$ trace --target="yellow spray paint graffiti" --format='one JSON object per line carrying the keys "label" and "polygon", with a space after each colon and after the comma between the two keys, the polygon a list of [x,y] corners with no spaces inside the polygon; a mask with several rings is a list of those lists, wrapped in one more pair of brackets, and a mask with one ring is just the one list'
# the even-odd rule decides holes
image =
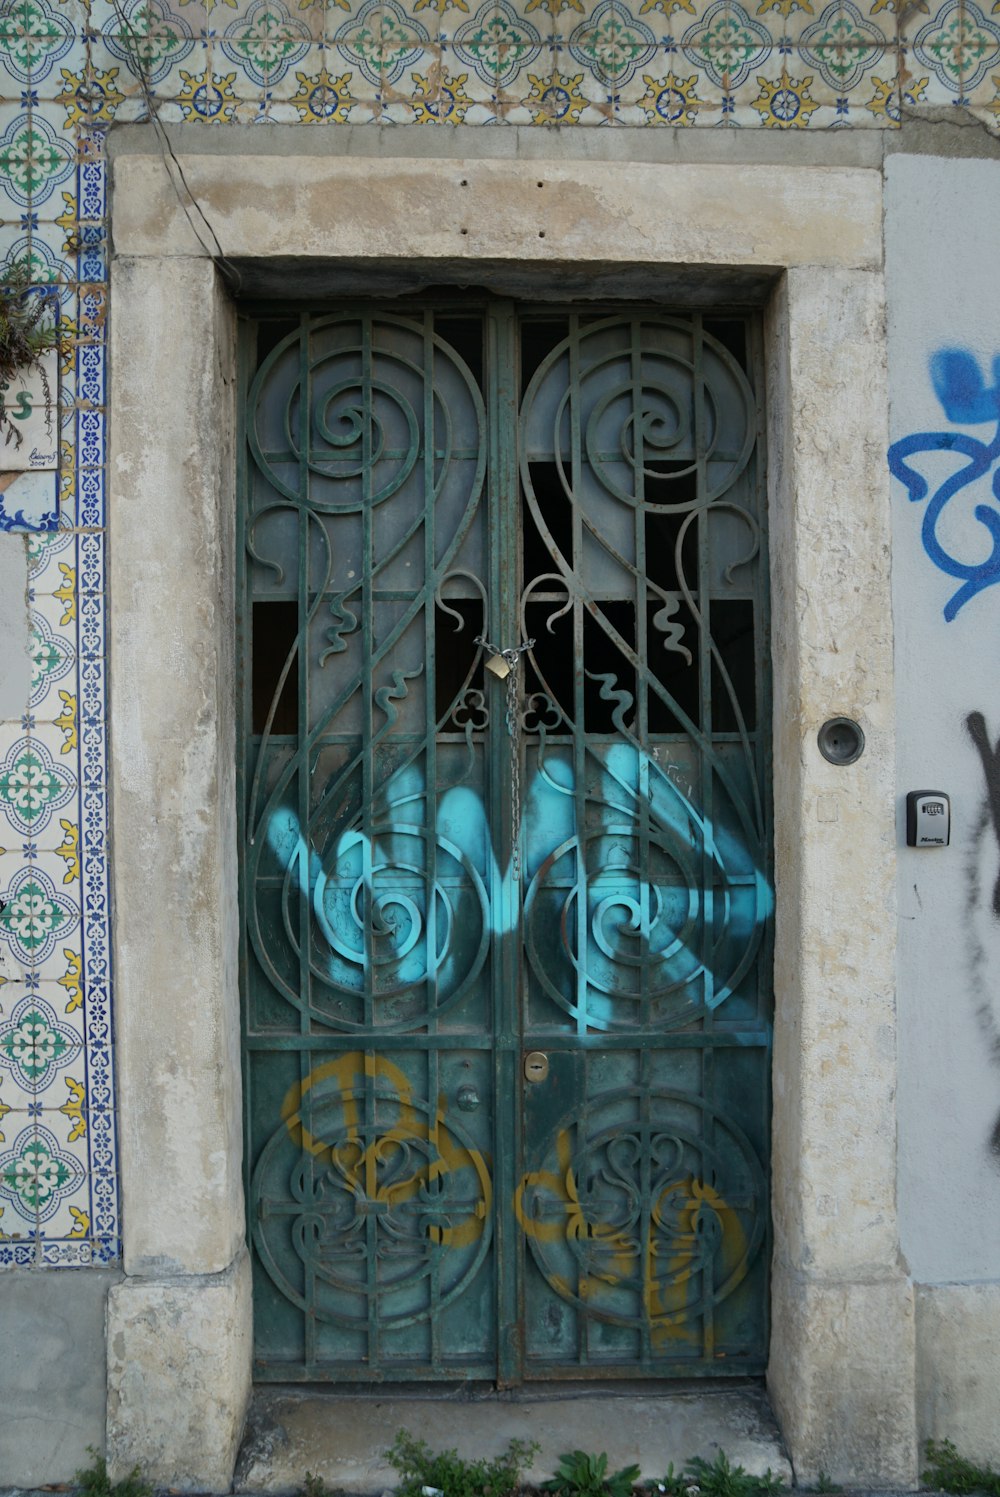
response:
{"label": "yellow spray paint graffiti", "polygon": [[[442,1225],[429,1220],[427,1227],[428,1240],[446,1247],[469,1246],[481,1237],[492,1207],[492,1182],[488,1163],[480,1151],[458,1142],[446,1124],[446,1099],[442,1093],[429,1119],[413,1099],[412,1087],[404,1072],[386,1057],[354,1050],[316,1067],[304,1080],[290,1088],[282,1107],[281,1116],[295,1144],[314,1158],[324,1158],[360,1208],[378,1212],[381,1205],[388,1212],[428,1192],[447,1175],[472,1169],[478,1186],[477,1196],[464,1221]],[[358,1109],[365,1082],[386,1084],[382,1099],[392,1102],[397,1115],[391,1125],[371,1138],[363,1126]],[[337,1136],[331,1139],[315,1133],[315,1113],[337,1120]],[[321,1109],[311,1108],[308,1100],[318,1087],[323,1093]],[[415,1166],[402,1174],[394,1166],[412,1160]],[[310,1127],[302,1118],[308,1112]]]}
{"label": "yellow spray paint graffiti", "polygon": [[[617,1221],[611,1209],[602,1219],[600,1198],[581,1187],[572,1164],[571,1130],[562,1128],[556,1136],[557,1169],[526,1172],[514,1195],[515,1218],[529,1242],[538,1248],[534,1256],[549,1285],[561,1297],[597,1316],[615,1320],[645,1320],[655,1350],[670,1342],[700,1338],[707,1332],[699,1314],[707,1303],[724,1296],[745,1272],[748,1256],[748,1240],[738,1214],[713,1186],[691,1174],[671,1180],[655,1192],[646,1219],[640,1209]],[[573,1277],[555,1270],[554,1261],[543,1248],[562,1244],[578,1269]],[[634,1306],[633,1314],[626,1315],[610,1291],[625,1290]]]}

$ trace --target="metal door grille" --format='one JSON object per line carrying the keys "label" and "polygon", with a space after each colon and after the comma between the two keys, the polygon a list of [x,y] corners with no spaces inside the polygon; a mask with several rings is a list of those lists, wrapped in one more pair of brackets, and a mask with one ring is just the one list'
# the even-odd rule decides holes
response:
{"label": "metal door grille", "polygon": [[[758,1371],[765,1357],[770,920],[765,566],[755,320],[668,316],[647,310],[532,309],[451,299],[446,304],[248,318],[244,336],[240,549],[244,680],[242,887],[248,1187],[259,1377],[345,1380],[664,1375]],[[511,745],[504,685],[485,669],[482,640],[519,648]],[[525,1080],[527,1053],[545,1055],[544,1080]]]}

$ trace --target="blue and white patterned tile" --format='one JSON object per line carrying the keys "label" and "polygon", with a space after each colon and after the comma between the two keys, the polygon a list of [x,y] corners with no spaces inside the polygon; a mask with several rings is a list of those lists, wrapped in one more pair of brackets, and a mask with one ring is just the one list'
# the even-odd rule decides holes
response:
{"label": "blue and white patterned tile", "polygon": [[398,0],[365,0],[358,10],[337,29],[334,40],[344,56],[377,91],[380,97],[406,97],[406,82],[414,72],[425,73],[429,59],[426,54],[433,44],[432,34],[423,21],[407,14]]}
{"label": "blue and white patterned tile", "polygon": [[39,1118],[46,1109],[62,1108],[68,1092],[63,1082],[73,1073],[77,1086],[84,1071],[84,1042],[82,1014],[65,1015],[38,990],[28,990],[19,984],[15,993],[4,993],[4,1012],[0,1019],[0,1092],[4,1105]]}
{"label": "blue and white patterned tile", "polygon": [[306,59],[311,45],[317,45],[309,27],[297,16],[293,16],[281,0],[253,0],[245,12],[229,23],[219,37],[216,44],[229,66],[237,69],[237,93],[245,98],[247,85],[252,89],[269,90],[280,84],[287,74]]}
{"label": "blue and white patterned tile", "polygon": [[54,725],[36,725],[30,731],[15,739],[0,760],[0,810],[3,814],[5,829],[10,828],[19,837],[39,845],[52,840],[51,826],[61,816],[70,816],[76,813],[78,788],[77,767],[70,757],[50,750],[51,739],[60,736]]}
{"label": "blue and white patterned tile", "polygon": [[548,24],[541,29],[528,16],[521,14],[506,0],[485,0],[472,14],[459,20],[453,27],[451,46],[456,68],[466,70],[474,89],[473,79],[488,89],[490,98],[503,94],[515,99],[521,96],[520,80],[530,70],[534,70],[550,47]]}
{"label": "blue and white patterned tile", "polygon": [[36,213],[50,200],[58,187],[72,177],[76,165],[73,147],[61,138],[39,108],[20,109],[5,105],[0,107],[0,187],[3,195],[0,201]]}
{"label": "blue and white patterned tile", "polygon": [[1000,63],[1000,17],[994,17],[972,0],[946,0],[929,15],[905,14],[901,24],[901,35],[905,44],[904,70],[915,80],[926,76],[925,98],[928,103],[962,103]]}
{"label": "blue and white patterned tile", "polygon": [[59,521],[59,487],[57,474],[48,471],[34,472],[18,473],[0,495],[0,532],[28,533],[37,532],[47,533],[57,529]]}
{"label": "blue and white patterned tile", "polygon": [[882,28],[849,0],[833,0],[800,35],[797,49],[802,61],[800,66],[812,72],[817,81],[817,96],[821,87],[832,98],[849,98],[866,87],[869,74],[895,70],[895,36]]}
{"label": "blue and white patterned tile", "polygon": [[774,40],[761,20],[751,16],[733,0],[715,0],[684,31],[680,38],[686,73],[692,67],[707,78],[716,88],[731,93],[741,90],[762,71],[775,50]]}
{"label": "blue and white patterned tile", "polygon": [[12,0],[0,14],[0,67],[6,87],[8,80],[33,91],[41,98],[52,97],[50,80],[54,74],[58,79],[58,65],[71,66],[71,55],[75,46],[83,46],[77,35],[73,10],[45,0]]}
{"label": "blue and white patterned tile", "polygon": [[31,1237],[25,1240],[12,1223],[6,1219],[3,1208],[0,1206],[0,1270],[24,1268],[36,1266],[38,1259],[35,1238]]}
{"label": "blue and white patterned tile", "polygon": [[[101,467],[105,460],[105,431],[106,425],[103,411],[98,409],[78,410],[77,419],[77,464],[79,469]],[[103,520],[81,517],[80,524],[91,525],[100,525]]]}
{"label": "blue and white patterned tile", "polygon": [[120,9],[116,8],[102,28],[102,37],[109,52],[129,76],[140,81],[145,77],[147,86],[159,93],[161,84],[171,71],[190,57],[195,48],[196,39],[191,27],[179,10],[172,7],[168,0],[123,0]]}
{"label": "blue and white patterned tile", "polygon": [[3,885],[0,894],[5,906],[0,912],[0,940],[9,971],[30,973],[39,981],[52,975],[45,965],[55,959],[56,968],[66,965],[62,951],[77,932],[80,922],[79,883],[67,888],[63,886],[61,873],[56,868],[53,878],[35,859],[27,860],[22,856],[18,867],[8,876],[0,869]]}

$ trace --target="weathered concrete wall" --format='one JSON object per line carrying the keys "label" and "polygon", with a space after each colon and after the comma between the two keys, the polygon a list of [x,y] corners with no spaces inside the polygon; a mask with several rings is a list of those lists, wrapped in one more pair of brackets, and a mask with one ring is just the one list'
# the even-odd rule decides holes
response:
{"label": "weathered concrete wall", "polygon": [[104,1447],[106,1395],[105,1313],[109,1290],[121,1277],[117,1271],[87,1269],[42,1273],[16,1271],[0,1274],[0,1322],[3,1352],[0,1356],[0,1484],[32,1488],[71,1480],[76,1470],[92,1465],[87,1446]]}
{"label": "weathered concrete wall", "polygon": [[[896,474],[892,495],[899,817],[899,1204],[902,1253],[919,1290],[917,1337],[921,1435],[960,1437],[965,1452],[985,1458],[1000,1456],[995,1392],[1000,1383],[1000,903],[1000,770],[992,752],[1000,739],[1000,683],[997,670],[1000,608],[1000,300],[996,247],[1000,240],[1000,161],[894,154],[886,163],[886,241],[892,441]],[[908,789],[941,789],[952,796],[952,843],[948,849],[906,849],[901,802]]]}

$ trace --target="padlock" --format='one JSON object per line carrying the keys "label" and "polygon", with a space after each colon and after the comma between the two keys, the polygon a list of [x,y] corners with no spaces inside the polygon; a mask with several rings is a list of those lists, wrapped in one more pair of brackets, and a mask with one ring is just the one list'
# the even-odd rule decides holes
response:
{"label": "padlock", "polygon": [[496,654],[491,656],[485,663],[486,669],[496,676],[499,680],[504,680],[510,675],[512,667],[506,659],[503,654]]}

